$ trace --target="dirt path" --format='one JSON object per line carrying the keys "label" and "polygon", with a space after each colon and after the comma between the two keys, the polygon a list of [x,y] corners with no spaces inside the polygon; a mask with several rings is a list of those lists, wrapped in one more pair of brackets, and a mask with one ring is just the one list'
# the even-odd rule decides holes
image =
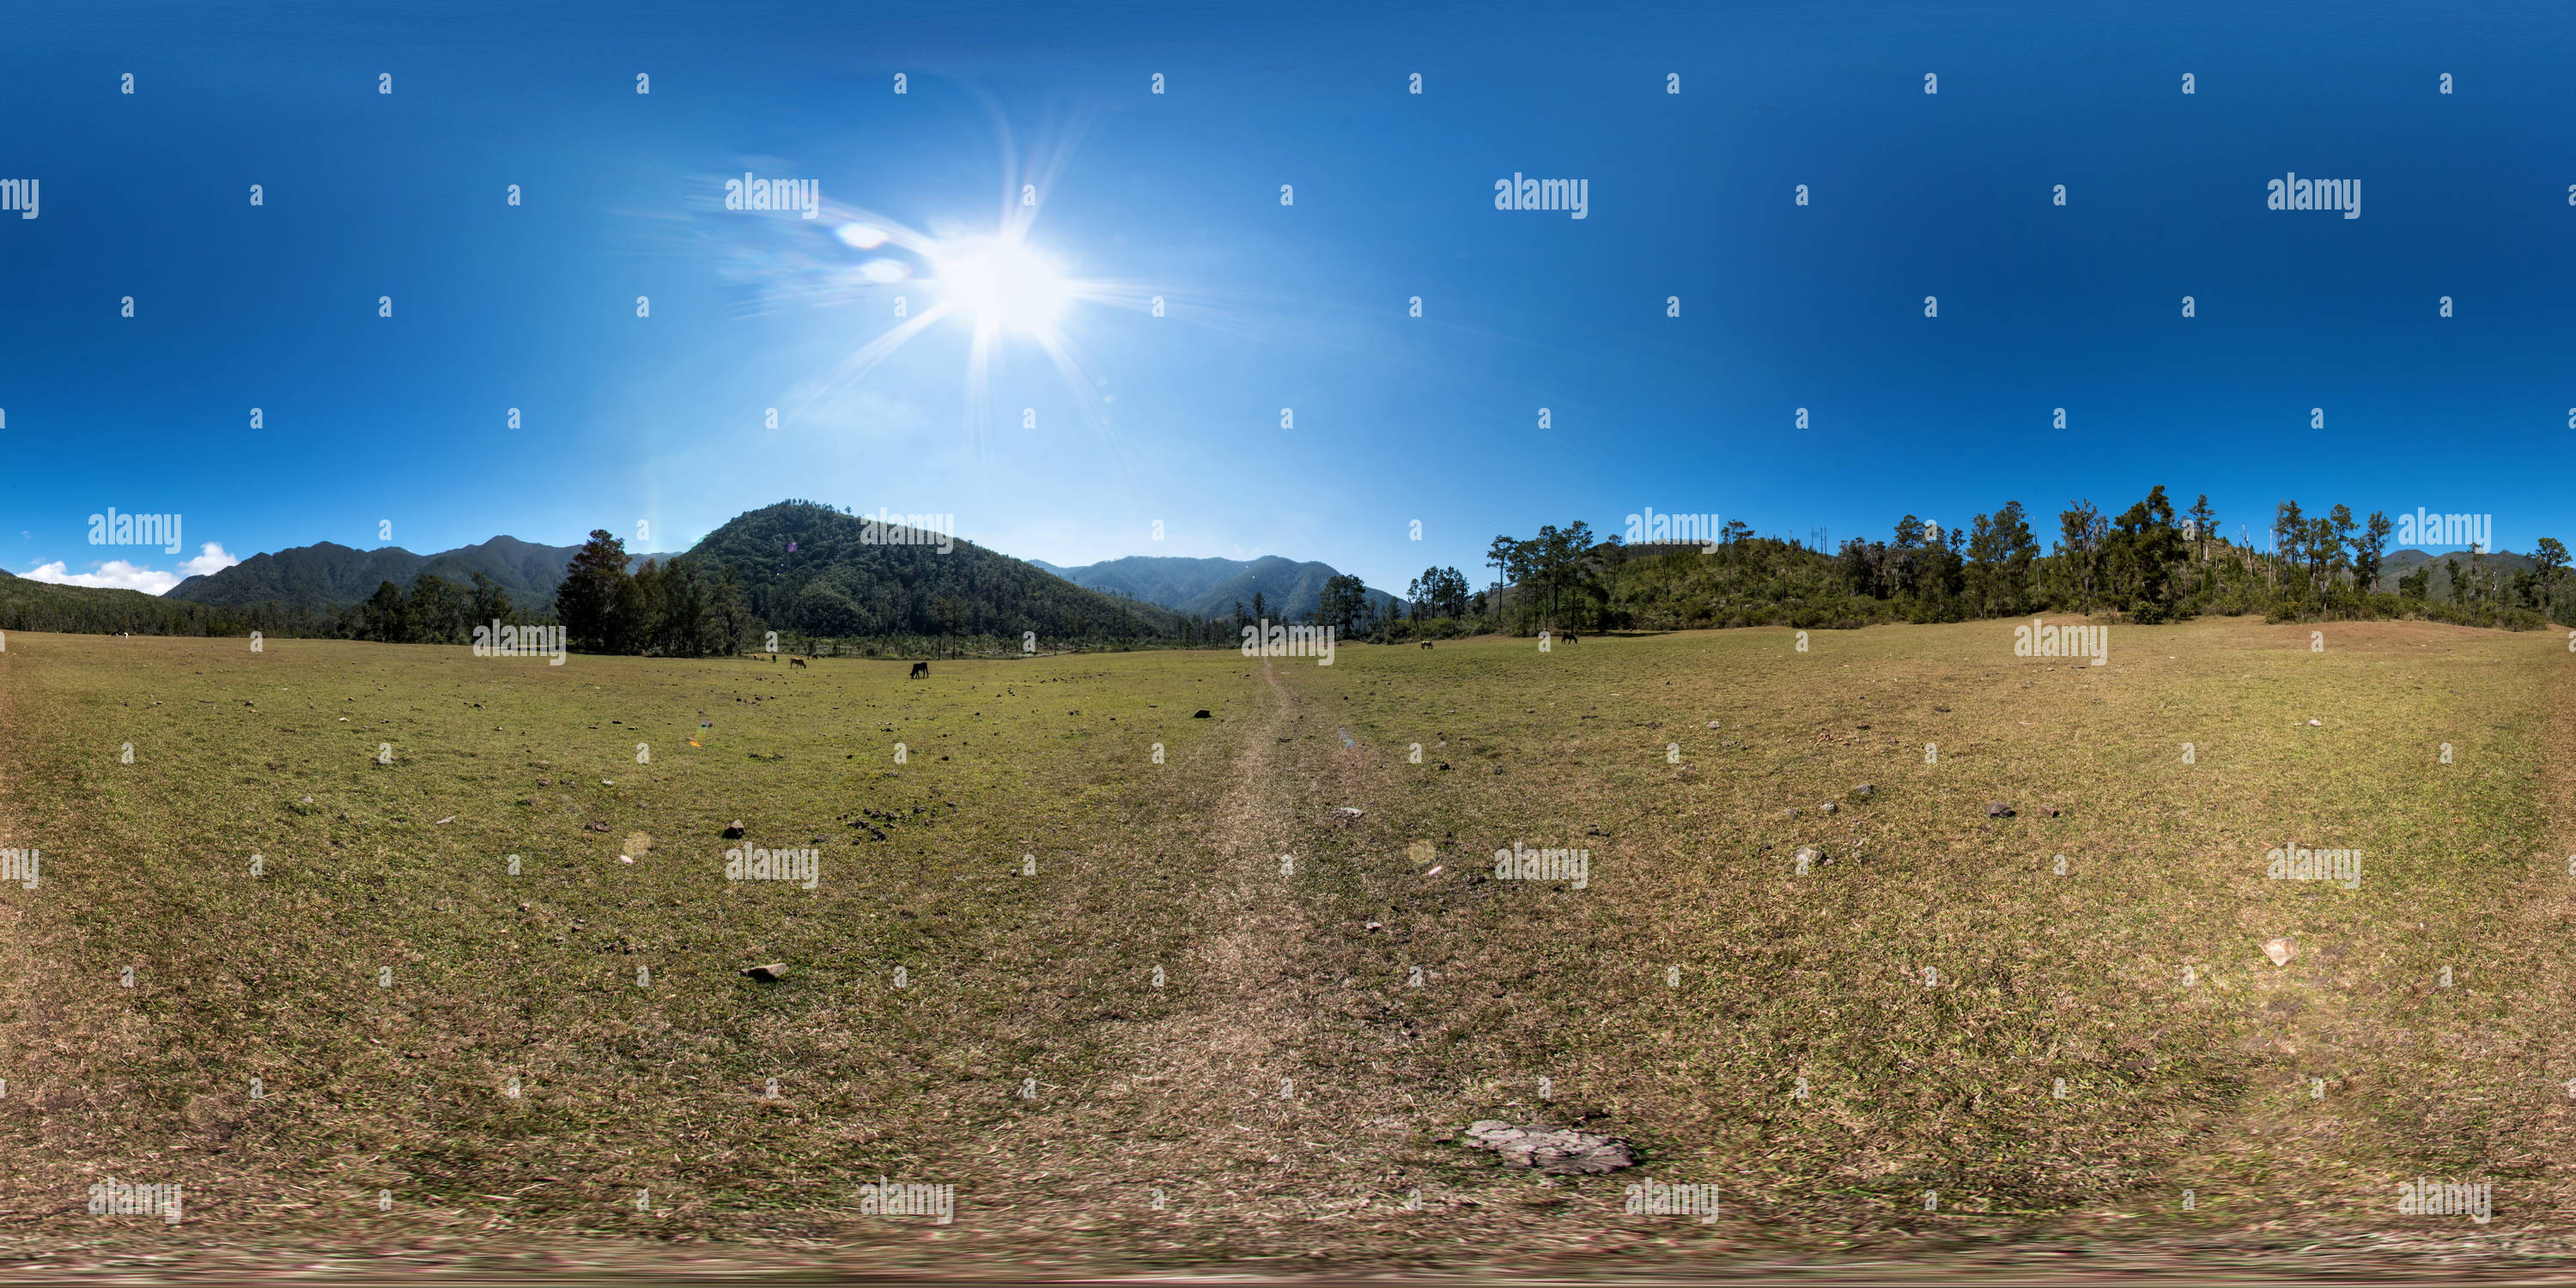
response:
{"label": "dirt path", "polygon": [[1232,758],[1229,787],[1204,846],[1217,865],[1189,915],[1202,934],[1191,972],[1192,1010],[1137,1033],[1126,1100],[1137,1138],[1125,1158],[1132,1174],[1160,1177],[1175,1205],[1207,1203],[1240,1189],[1237,1167],[1276,1168],[1304,1150],[1293,1138],[1305,1069],[1300,1053],[1315,1016],[1301,1005],[1292,967],[1308,929],[1280,860],[1294,849],[1294,791],[1280,763],[1295,700],[1265,659],[1262,674],[1270,706]]}
{"label": "dirt path", "polygon": [[[1092,1210],[1147,1219],[1167,1218],[1220,1214],[1229,1219],[1274,1215],[1271,1198],[1285,1192],[1303,1192],[1302,1174],[1327,1136],[1312,1124],[1315,1088],[1307,1050],[1316,1033],[1321,1001],[1311,980],[1300,978],[1299,955],[1311,932],[1294,891],[1308,861],[1297,846],[1300,775],[1289,765],[1297,699],[1265,661],[1256,695],[1262,704],[1224,770],[1225,784],[1212,813],[1194,834],[1165,835],[1166,858],[1193,874],[1185,915],[1191,929],[1187,956],[1168,966],[1168,983],[1177,1006],[1160,1018],[1134,1025],[1104,1062],[1097,1085],[1066,1089],[1072,1100],[1043,1126],[1033,1126],[1029,1143],[1071,1151],[1080,1161],[1050,1154],[1046,1171],[1089,1172]],[[1065,1188],[1059,1182],[1012,1199],[1060,1207]],[[1165,1218],[1146,1218],[1159,1191]],[[1282,856],[1293,856],[1295,866],[1283,876]]]}

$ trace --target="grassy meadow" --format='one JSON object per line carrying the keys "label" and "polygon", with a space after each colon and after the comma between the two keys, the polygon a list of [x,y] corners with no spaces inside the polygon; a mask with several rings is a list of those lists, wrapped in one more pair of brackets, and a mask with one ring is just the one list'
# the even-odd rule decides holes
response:
{"label": "grassy meadow", "polygon": [[[2564,967],[2576,866],[2567,640],[2415,623],[2285,627],[2217,620],[2109,628],[2108,664],[2015,656],[2011,622],[1806,633],[1777,629],[1339,649],[1333,664],[1172,651],[908,665],[854,660],[477,659],[460,647],[9,634],[0,655],[0,845],[41,850],[38,888],[0,885],[0,1252],[175,1243],[383,1249],[672,1241],[939,1265],[1556,1264],[1555,1257],[1756,1257],[2055,1239],[2390,1247],[2557,1238],[2576,1208],[2564,1147],[2576,1101],[2576,984]],[[1640,1166],[1601,1177],[1539,1178],[1462,1144],[1477,1118],[1573,1124],[1635,1143]],[[2396,1183],[2418,1177],[2492,1182],[2495,1222],[2397,1215]],[[86,1214],[86,1186],[106,1178],[185,1185],[185,1223]],[[861,1215],[862,1185],[882,1179],[954,1185],[954,1223]],[[1720,1186],[1719,1219],[1626,1215],[1625,1188],[1643,1178]],[[2359,884],[2267,879],[2268,850],[2361,850]],[[728,849],[815,850],[815,882],[726,879]],[[1497,848],[1583,851],[1585,881],[1496,879]]]}

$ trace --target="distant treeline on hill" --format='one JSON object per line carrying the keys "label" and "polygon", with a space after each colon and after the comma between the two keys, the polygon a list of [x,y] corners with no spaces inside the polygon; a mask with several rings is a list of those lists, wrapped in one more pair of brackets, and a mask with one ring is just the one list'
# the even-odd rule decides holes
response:
{"label": "distant treeline on hill", "polygon": [[[1342,573],[1327,578],[1301,621],[1334,626],[1344,639],[1386,642],[1500,632],[1679,629],[1760,625],[1842,628],[1889,622],[1950,622],[2041,613],[2111,613],[2145,624],[2215,613],[2284,621],[2405,617],[2523,630],[2576,619],[2576,584],[2563,543],[2542,537],[2531,554],[2389,552],[2393,523],[2379,512],[2357,521],[2346,505],[2312,517],[2293,501],[2276,507],[2265,550],[2219,537],[2220,518],[2205,497],[2178,516],[2161,486],[2114,517],[2081,500],[2060,513],[2048,552],[2019,501],[1947,530],[1908,514],[1886,540],[1851,538],[1831,552],[1727,523],[1688,543],[1597,539],[1587,523],[1542,527],[1534,538],[1496,537],[1486,555],[1496,579],[1476,592],[1456,567],[1428,567],[1397,601]],[[1220,615],[1181,612],[1075,584],[1038,567],[944,535],[937,544],[813,502],[788,501],[738,516],[684,554],[635,564],[618,538],[598,530],[573,555],[542,605],[523,604],[480,571],[465,583],[423,570],[405,587],[384,579],[369,598],[331,608],[222,604],[39,583],[0,573],[0,630],[336,638],[463,645],[488,623],[561,625],[579,651],[667,656],[722,656],[772,647],[853,656],[1010,656],[1096,648],[1233,648],[1254,623],[1289,619],[1258,590]]]}
{"label": "distant treeline on hill", "polygon": [[2284,500],[2271,518],[2267,551],[2219,537],[2220,518],[2205,496],[2179,517],[2160,486],[2114,517],[2081,500],[2059,514],[2054,550],[2044,554],[2022,505],[2013,501],[1946,532],[1910,514],[1897,523],[1890,540],[1849,539],[1830,555],[1792,540],[1756,537],[1741,523],[1728,523],[1708,545],[1630,547],[1617,536],[1596,542],[1586,524],[1542,528],[1536,539],[1497,537],[1487,557],[1503,580],[1488,621],[1495,629],[1668,629],[1773,624],[1810,628],[1890,622],[1949,622],[2047,612],[2111,612],[2144,624],[2208,614],[2259,614],[2274,621],[2414,617],[2478,626],[2531,629],[2576,618],[2576,580],[2567,576],[2569,552],[2557,538],[2540,538],[2530,556],[2471,551],[2440,558],[2386,549],[2395,525],[2381,512],[2359,521],[2344,504],[2314,517]]}

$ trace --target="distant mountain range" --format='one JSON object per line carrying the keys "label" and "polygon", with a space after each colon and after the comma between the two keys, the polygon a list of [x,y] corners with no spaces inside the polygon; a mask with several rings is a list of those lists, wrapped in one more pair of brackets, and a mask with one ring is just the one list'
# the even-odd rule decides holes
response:
{"label": "distant mountain range", "polygon": [[[1076,584],[1206,618],[1231,618],[1237,608],[1251,616],[1256,593],[1262,597],[1264,611],[1273,619],[1310,616],[1318,608],[1323,585],[1339,571],[1322,562],[1298,562],[1273,555],[1250,561],[1213,558],[1133,556],[1076,567],[1063,567],[1032,559],[1032,564]],[[1373,587],[1366,592],[1371,606],[1381,608],[1397,598]]]}
{"label": "distant mountain range", "polygon": [[[328,542],[256,555],[220,572],[189,577],[168,592],[167,598],[237,609],[267,603],[324,611],[367,599],[386,580],[406,589],[422,574],[433,574],[461,586],[470,585],[476,572],[483,573],[508,593],[514,606],[530,612],[544,611],[578,546],[541,546],[504,535],[479,544],[425,555],[390,546],[364,551]],[[634,554],[629,567],[639,567],[646,559],[670,555]]]}
{"label": "distant mountain range", "polygon": [[756,612],[774,628],[842,639],[897,634],[1019,637],[1029,631],[1050,642],[1073,638],[1131,638],[1180,634],[1180,616],[1160,606],[1117,598],[1078,586],[1028,563],[955,538],[939,544],[887,544],[878,539],[886,530],[826,506],[792,500],[743,514],[711,533],[688,552],[691,558],[732,570]]}
{"label": "distant mountain range", "polygon": [[[2427,599],[2433,602],[2447,602],[2451,583],[2446,562],[2456,559],[2465,574],[2473,562],[2465,550],[2429,554],[2420,550],[2409,548],[2392,553],[2386,557],[2374,589],[2394,593],[2398,588],[2398,578],[2411,574],[2426,562],[2435,565],[2427,586]],[[2484,556],[2488,567],[2501,570],[2508,579],[2514,573],[2536,569],[2536,561],[2530,556],[2497,550]]]}
{"label": "distant mountain range", "polygon": [[[1133,557],[1073,568],[1018,560],[958,539],[944,555],[931,545],[863,541],[867,520],[809,502],[784,502],[735,517],[687,552],[710,568],[731,568],[757,613],[777,628],[847,638],[893,633],[1014,635],[1033,630],[1046,637],[1171,635],[1184,617],[1230,618],[1238,602],[1250,614],[1256,592],[1273,619],[1315,612],[1323,585],[1338,571],[1321,562]],[[220,572],[187,578],[163,598],[230,610],[269,605],[327,613],[367,599],[387,580],[407,590],[424,573],[467,586],[478,572],[501,586],[524,613],[545,612],[578,546],[548,546],[499,535],[483,543],[424,555],[397,547],[362,550],[327,542],[256,555]],[[630,568],[674,555],[630,555]],[[1383,605],[1393,597],[1371,589],[1371,602]]]}

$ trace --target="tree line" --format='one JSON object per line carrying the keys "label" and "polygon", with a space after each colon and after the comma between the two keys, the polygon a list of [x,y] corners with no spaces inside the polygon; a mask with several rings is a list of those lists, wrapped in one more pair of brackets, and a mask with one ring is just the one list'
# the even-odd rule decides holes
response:
{"label": "tree line", "polygon": [[[2383,512],[2360,518],[2343,503],[2315,515],[2285,499],[2270,518],[2264,544],[2224,537],[2221,517],[2205,495],[2180,514],[2161,485],[2116,515],[2080,499],[2058,512],[2050,550],[2018,500],[1948,529],[1910,514],[1885,539],[1851,538],[1829,553],[1791,539],[1757,537],[1741,522],[1726,523],[1715,542],[1630,546],[1617,535],[1595,542],[1586,523],[1542,527],[1534,538],[1496,537],[1487,559],[1498,574],[1477,627],[1511,632],[1784,624],[1804,627],[1974,620],[2040,612],[2113,613],[2141,624],[2207,614],[2258,614],[2275,621],[2409,617],[2524,630],[2576,617],[2576,588],[2563,542],[2540,537],[2529,556],[2497,556],[2477,548],[2422,564],[2381,590],[2394,525]],[[2440,594],[2433,591],[2435,568],[2444,569]]]}

